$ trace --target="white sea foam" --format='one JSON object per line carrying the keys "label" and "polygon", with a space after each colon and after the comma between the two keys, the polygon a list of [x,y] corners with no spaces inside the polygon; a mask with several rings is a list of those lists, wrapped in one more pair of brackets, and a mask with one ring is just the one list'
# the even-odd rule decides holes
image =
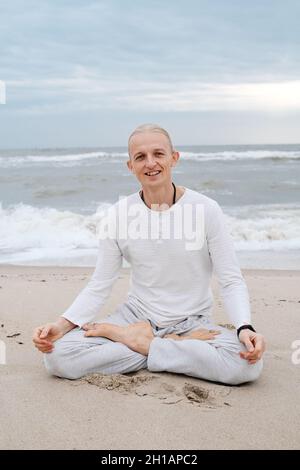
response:
{"label": "white sea foam", "polygon": [[300,151],[291,151],[269,150],[250,150],[246,151],[232,151],[210,152],[181,152],[181,157],[188,160],[199,161],[199,162],[204,161],[220,160],[224,161],[245,160],[258,160],[263,159],[286,160],[290,160],[288,159],[296,160],[300,159]]}
{"label": "white sea foam", "polygon": [[249,251],[272,250],[276,251],[287,250],[294,250],[300,248],[300,207],[296,205],[292,204],[281,205],[277,204],[272,204],[268,205],[263,205],[247,206],[232,208],[227,216],[227,222],[232,236],[235,242],[236,251]]}
{"label": "white sea foam", "polygon": [[[84,215],[69,211],[50,208],[39,208],[23,204],[11,205],[4,209],[0,202],[0,263],[7,263],[27,262],[45,259],[58,263],[63,259],[84,259],[84,257],[96,256],[98,243],[95,229],[103,216],[103,210],[110,205],[101,204],[93,215]],[[253,251],[268,250],[279,251],[300,250],[300,207],[291,205],[281,206],[275,204],[267,206],[246,206],[239,208],[224,208],[227,223],[234,240],[237,251]]]}
{"label": "white sea foam", "polygon": [[19,259],[24,260],[65,256],[65,257],[77,255],[80,250],[96,250],[98,242],[96,235],[96,228],[103,215],[104,205],[99,206],[98,210],[92,215],[83,215],[68,211],[62,211],[52,208],[38,208],[27,205],[21,203],[4,209],[0,202],[0,262],[9,262],[10,259],[17,260]]}
{"label": "white sea foam", "polygon": [[[117,163],[124,162],[128,157],[127,152],[109,152],[97,151],[94,152],[45,155],[4,155],[0,156],[0,167],[6,168],[13,167],[32,166],[36,165],[55,166],[78,166],[83,164],[88,165],[92,165],[98,162],[102,162],[106,161],[112,163]],[[300,150],[291,151],[271,150],[246,150],[236,151],[228,150],[230,151],[210,152],[201,152],[203,151],[194,152],[180,151],[182,160],[190,160],[200,162],[219,160],[223,161],[246,160],[259,160],[263,159],[284,160],[300,160]]]}
{"label": "white sea foam", "polygon": [[60,165],[65,166],[77,166],[84,162],[90,160],[93,164],[96,160],[103,161],[108,161],[113,163],[123,161],[127,155],[126,153],[112,153],[97,151],[99,152],[94,152],[54,155],[36,155],[14,156],[0,156],[0,167],[6,167],[4,168],[12,167],[31,166],[36,164],[40,164],[58,166]]}

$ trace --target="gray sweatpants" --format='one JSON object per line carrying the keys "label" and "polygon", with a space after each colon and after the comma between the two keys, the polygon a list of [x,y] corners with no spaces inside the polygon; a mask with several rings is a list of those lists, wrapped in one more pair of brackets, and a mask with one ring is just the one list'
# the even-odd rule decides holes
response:
{"label": "gray sweatpants", "polygon": [[[124,374],[146,368],[153,372],[160,372],[164,371],[192,376],[201,379],[235,385],[257,379],[261,372],[263,364],[261,360],[250,366],[247,361],[240,358],[239,352],[245,349],[244,345],[240,343],[235,332],[219,326],[212,324],[209,318],[204,316],[191,316],[173,326],[161,328],[151,323],[155,338],[151,342],[148,357],[132,350],[122,343],[112,341],[103,337],[84,337],[85,331],[80,328],[75,328],[54,343],[54,350],[50,353],[44,355],[44,361],[47,371],[54,375],[70,379],[76,379],[91,373],[114,374]],[[115,312],[98,323],[109,323],[126,326],[125,325],[147,320],[128,303],[119,305]],[[222,331],[212,340],[189,339],[178,341],[171,339],[163,339],[163,336],[170,333],[184,334],[200,328],[212,329]]]}

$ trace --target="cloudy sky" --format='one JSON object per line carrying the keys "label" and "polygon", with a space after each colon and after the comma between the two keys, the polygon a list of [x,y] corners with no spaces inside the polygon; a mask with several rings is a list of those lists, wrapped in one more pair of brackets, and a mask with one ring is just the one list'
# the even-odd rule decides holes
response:
{"label": "cloudy sky", "polygon": [[267,143],[300,143],[300,0],[253,0],[249,2],[237,0],[3,0],[0,4],[0,79],[6,83],[6,104],[0,104],[0,148],[126,145],[127,136],[136,125],[146,122],[158,122],[170,131],[176,144],[244,144]]}

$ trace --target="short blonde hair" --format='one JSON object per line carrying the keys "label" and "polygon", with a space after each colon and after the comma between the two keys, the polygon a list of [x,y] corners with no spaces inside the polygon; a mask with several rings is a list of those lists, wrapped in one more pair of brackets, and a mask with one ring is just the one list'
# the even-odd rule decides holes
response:
{"label": "short blonde hair", "polygon": [[156,124],[150,124],[152,123],[148,124],[144,124],[137,127],[130,135],[128,139],[128,152],[130,156],[129,147],[131,138],[135,135],[140,133],[147,132],[154,132],[163,134],[168,139],[172,153],[174,150],[170,135],[169,134],[165,129]]}

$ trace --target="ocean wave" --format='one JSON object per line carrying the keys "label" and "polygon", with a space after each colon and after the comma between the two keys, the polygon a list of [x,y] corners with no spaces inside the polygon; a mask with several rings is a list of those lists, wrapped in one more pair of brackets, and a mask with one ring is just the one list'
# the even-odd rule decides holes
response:
{"label": "ocean wave", "polygon": [[[94,152],[62,154],[44,155],[4,155],[0,156],[0,167],[6,168],[11,167],[17,167],[37,165],[52,166],[78,166],[83,164],[89,166],[101,162],[119,163],[125,161],[128,157],[127,152],[109,152],[98,151]],[[246,150],[228,150],[219,152],[197,151],[180,151],[180,155],[183,160],[200,162],[213,161],[256,160],[267,159],[275,161],[286,160],[300,160],[300,150]]]}
{"label": "ocean wave", "polygon": [[55,166],[76,166],[89,161],[93,164],[97,160],[102,162],[106,161],[115,163],[116,162],[124,161],[125,157],[128,157],[127,153],[112,153],[99,151],[99,152],[76,153],[72,154],[42,155],[8,156],[0,156],[0,167],[12,167],[29,166],[37,164],[42,164],[46,165],[49,164]]}
{"label": "ocean wave", "polygon": [[[96,256],[98,243],[96,234],[98,225],[102,218],[105,210],[110,204],[99,204],[96,212],[91,215],[84,215],[69,211],[50,208],[39,208],[20,203],[3,208],[0,202],[0,263],[45,259],[58,261],[62,259],[82,256],[87,254]],[[274,204],[267,206],[246,206],[239,208],[224,209],[227,225],[234,240],[236,251],[250,251],[271,250],[276,251],[300,249],[300,207],[293,205],[282,206]]]}
{"label": "ocean wave", "polygon": [[283,205],[277,204],[270,204],[268,205],[252,205],[231,209],[226,216],[228,225],[231,234],[234,240],[236,249],[241,251],[246,250],[254,251],[265,250],[291,250],[300,248],[300,207],[293,204],[287,204]]}
{"label": "ocean wave", "polygon": [[223,161],[246,160],[251,160],[270,159],[275,161],[278,160],[300,160],[300,151],[290,151],[268,150],[250,150],[246,151],[233,151],[211,152],[180,152],[182,158],[187,160],[191,160],[199,162],[204,161],[222,160]]}
{"label": "ocean wave", "polygon": [[65,210],[64,211],[53,208],[39,208],[21,203],[15,205],[11,205],[5,210],[0,202],[0,251],[2,255],[4,254],[31,250],[37,248],[47,250],[49,249],[62,248],[66,250],[88,249],[97,247],[97,239],[96,235],[97,227],[102,217],[105,210],[110,204],[101,204],[93,215],[83,215]]}

